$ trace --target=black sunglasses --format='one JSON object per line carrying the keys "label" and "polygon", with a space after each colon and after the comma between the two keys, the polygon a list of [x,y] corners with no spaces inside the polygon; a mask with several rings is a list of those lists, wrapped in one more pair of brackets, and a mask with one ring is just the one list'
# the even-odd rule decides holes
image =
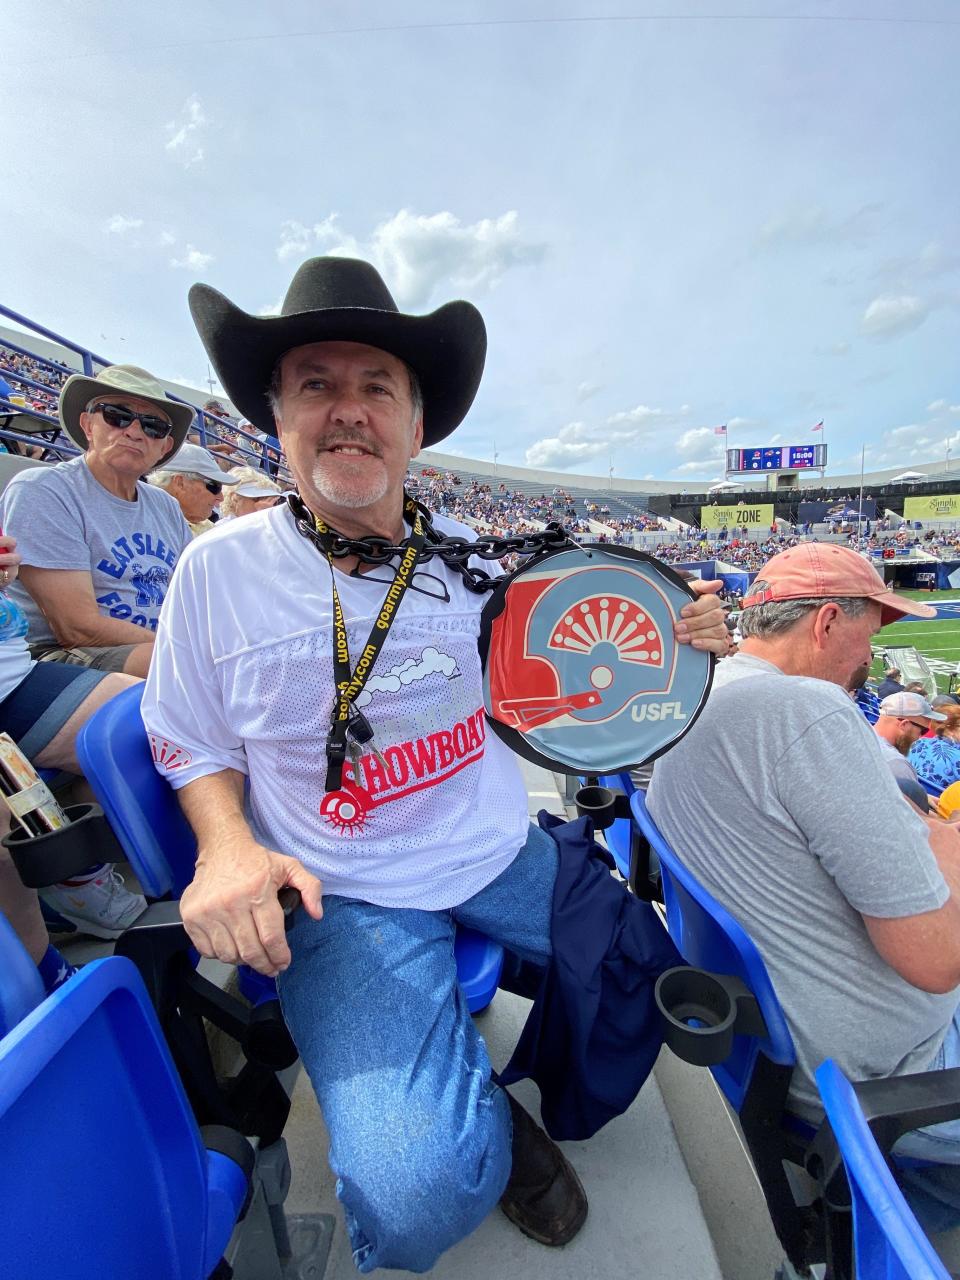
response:
{"label": "black sunglasses", "polygon": [[123,406],[107,403],[99,403],[88,411],[101,414],[107,424],[113,428],[124,429],[138,420],[145,435],[152,439],[164,439],[173,431],[172,424],[164,418],[131,410]]}
{"label": "black sunglasses", "polygon": [[197,473],[185,473],[190,475],[194,478],[200,480],[211,494],[217,496],[221,494],[223,490],[223,485],[219,482],[209,480]]}
{"label": "black sunglasses", "polygon": [[926,734],[930,726],[925,724],[921,724],[912,720],[908,720],[907,723],[913,727],[920,730],[924,734]]}

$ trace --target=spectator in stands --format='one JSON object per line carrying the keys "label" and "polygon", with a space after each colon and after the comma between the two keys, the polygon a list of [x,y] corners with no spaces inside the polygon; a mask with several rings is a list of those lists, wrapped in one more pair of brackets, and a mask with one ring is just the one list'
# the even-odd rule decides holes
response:
{"label": "spectator in stands", "polygon": [[[525,789],[512,756],[491,733],[483,739],[469,728],[483,702],[476,638],[482,599],[465,590],[458,572],[437,556],[429,565],[445,596],[409,590],[392,627],[383,573],[351,575],[356,560],[330,560],[321,547],[329,528],[352,537],[405,539],[403,483],[412,456],[451,433],[466,414],[479,382],[485,346],[484,322],[470,303],[453,302],[422,318],[401,314],[372,266],[343,258],[318,258],[302,264],[275,320],[248,316],[207,286],[194,286],[190,302],[205,345],[234,402],[265,428],[273,416],[304,505],[298,526],[286,504],[196,541],[175,577],[143,706],[145,725],[185,748],[190,763],[170,779],[198,836],[197,876],[180,901],[186,927],[201,951],[280,975],[284,1011],[323,1109],[355,1259],[363,1272],[382,1266],[427,1271],[441,1252],[474,1228],[501,1198],[507,1216],[543,1243],[559,1245],[574,1237],[586,1215],[586,1198],[572,1167],[518,1103],[493,1083],[485,1048],[457,992],[450,929],[458,916],[543,964],[550,958],[549,921],[558,854],[553,838],[529,827]],[[337,703],[333,649],[347,665],[366,654],[362,708],[387,758],[407,743],[419,760],[405,790],[384,772],[368,735],[343,774],[331,712]],[[677,637],[714,652],[725,644],[721,610],[708,595],[684,608]],[[276,892],[286,884],[299,888],[303,903],[286,935]],[[465,747],[420,754],[433,729]],[[360,835],[371,786],[381,807]],[[235,604],[237,578],[243,577],[250,607]],[[467,535],[468,529],[437,520],[440,532]],[[257,830],[243,816],[246,787]],[[350,645],[337,619],[349,618]],[[383,639],[358,649],[368,632]]]}
{"label": "spectator in stands", "polygon": [[237,468],[228,475],[233,485],[225,495],[221,507],[221,521],[227,521],[243,516],[249,515],[275,505],[282,494],[280,487],[261,471],[251,467]]}
{"label": "spectator in stands", "polygon": [[903,692],[904,687],[900,682],[901,671],[895,667],[890,667],[884,671],[884,678],[877,687],[877,695],[881,700],[886,697],[899,692]]}
{"label": "spectator in stands", "polygon": [[95,377],[75,374],[62,387],[59,409],[62,426],[84,454],[53,466],[23,470],[9,482],[0,500],[0,528],[17,537],[22,561],[20,580],[10,591],[29,620],[32,656],[144,677],[153,651],[154,634],[170,576],[191,533],[175,500],[160,489],[140,482],[140,477],[174,456],[183,442],[194,413],[189,406],[169,400],[156,380],[143,369],[124,365],[106,368]]}
{"label": "spectator in stands", "polygon": [[213,528],[215,523],[210,519],[215,507],[221,503],[224,485],[232,487],[239,483],[239,479],[230,473],[223,473],[212,456],[200,446],[185,442],[174,457],[149,476],[149,482],[163,489],[176,499],[194,536]]}
{"label": "spectator in stands", "polygon": [[[863,558],[843,547],[812,543],[778,554],[765,566],[743,604],[741,651],[719,665],[710,697],[694,729],[658,761],[648,795],[652,816],[684,862],[750,935],[765,960],[796,1046],[798,1063],[791,1086],[793,1106],[811,1120],[821,1113],[812,1072],[829,1055],[854,1079],[884,1077],[960,1064],[960,837],[954,827],[923,819],[902,799],[873,734],[845,691],[859,685],[871,660],[870,635],[901,616],[933,617],[932,608],[894,594]],[[953,1123],[906,1135],[897,1150],[943,1162],[944,1198],[954,1211],[960,1203],[960,1130]],[[702,796],[702,807],[689,804],[693,793]]]}
{"label": "spectator in stands", "polygon": [[933,725],[945,721],[945,715],[933,709],[923,694],[907,690],[889,695],[880,702],[878,717],[874,725],[884,757],[902,792],[924,812],[928,809],[926,793],[920,783],[913,765],[906,758],[912,747]]}
{"label": "spectator in stands", "polygon": [[960,706],[954,704],[942,706],[939,713],[944,717],[942,722],[936,724],[933,736],[923,736],[910,746],[908,759],[924,788],[930,795],[937,796],[953,783],[960,781]]}
{"label": "spectator in stands", "polygon": [[[0,535],[0,724],[35,766],[81,774],[75,747],[78,731],[102,704],[134,682],[130,677],[53,664],[38,664],[31,659],[26,640],[27,620],[8,594],[20,561],[14,537]],[[106,939],[115,938],[137,918],[147,904],[141,895],[128,891],[112,864],[96,864],[66,882],[41,891],[51,929],[58,933],[83,933]],[[49,942],[36,891],[23,886],[8,852],[0,845],[0,906],[42,975],[47,991],[53,990],[74,970]],[[11,817],[7,805],[0,803],[0,837],[8,831]]]}

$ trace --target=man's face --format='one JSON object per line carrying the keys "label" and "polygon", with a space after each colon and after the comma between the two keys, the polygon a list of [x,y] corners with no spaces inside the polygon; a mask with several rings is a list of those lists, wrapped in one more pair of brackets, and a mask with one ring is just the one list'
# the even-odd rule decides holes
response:
{"label": "man's face", "polygon": [[323,342],[295,348],[282,357],[280,407],[276,425],[291,469],[307,502],[324,510],[354,510],[398,504],[410,459],[419,452],[423,434],[421,417],[414,417],[408,372],[400,359],[378,349],[351,342]]}
{"label": "man's face", "polygon": [[[145,435],[138,417],[122,428],[108,425],[101,410],[80,414],[80,424],[86,434],[89,443],[87,451],[88,461],[104,465],[117,474],[126,477],[138,478],[156,466],[174,447],[172,433],[161,439],[154,439]],[[96,399],[95,405],[116,405],[147,416],[170,422],[169,416],[157,406],[148,401],[120,393],[106,391]]]}
{"label": "man's face", "polygon": [[861,686],[867,679],[872,661],[871,637],[880,629],[881,605],[869,600],[865,611],[859,618],[848,615],[838,608],[830,623],[824,646],[817,656],[818,669],[810,674],[837,684],[851,691]]}
{"label": "man's face", "polygon": [[930,722],[916,716],[897,719],[897,733],[893,740],[893,744],[902,755],[907,755],[912,747],[929,729]]}
{"label": "man's face", "polygon": [[181,472],[171,486],[171,491],[178,500],[185,519],[190,523],[198,523],[209,518],[213,510],[222,500],[222,492],[214,493],[207,487],[207,483],[202,477]]}

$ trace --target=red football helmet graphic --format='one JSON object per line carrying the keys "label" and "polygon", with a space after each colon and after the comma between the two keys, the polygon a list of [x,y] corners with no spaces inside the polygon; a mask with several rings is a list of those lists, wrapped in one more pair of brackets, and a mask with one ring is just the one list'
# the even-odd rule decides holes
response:
{"label": "red football helmet graphic", "polygon": [[688,729],[703,703],[712,673],[711,655],[676,643],[674,621],[693,593],[668,567],[632,549],[592,545],[582,549],[565,549],[525,566],[498,587],[483,612],[481,646],[484,663],[484,694],[487,717],[510,748],[544,765],[580,772],[607,772],[652,758]]}

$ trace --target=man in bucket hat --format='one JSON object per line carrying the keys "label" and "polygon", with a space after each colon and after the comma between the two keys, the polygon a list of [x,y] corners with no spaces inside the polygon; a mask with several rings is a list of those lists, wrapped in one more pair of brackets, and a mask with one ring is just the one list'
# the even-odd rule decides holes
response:
{"label": "man in bucket hat", "polygon": [[[345,258],[319,258],[300,267],[276,318],[251,317],[206,285],[193,287],[190,306],[208,354],[232,403],[260,430],[280,437],[300,498],[217,528],[192,544],[175,577],[143,706],[145,726],[173,749],[167,774],[198,837],[197,876],[180,903],[186,928],[202,953],[278,975],[284,1012],[321,1104],[356,1264],[364,1272],[383,1266],[426,1272],[444,1250],[473,1230],[498,1202],[525,1233],[554,1246],[571,1240],[586,1218],[586,1198],[571,1165],[517,1102],[493,1082],[488,1056],[456,983],[454,924],[472,925],[535,963],[547,961],[557,849],[551,836],[529,825],[523,780],[507,747],[485,731],[478,642],[481,599],[438,557],[416,572],[423,517],[402,491],[410,458],[450,434],[469,410],[480,381],[486,344],[483,320],[471,304],[458,300],[422,317],[402,314],[373,266]],[[332,530],[352,540],[376,536],[404,549],[388,569],[330,555]],[[680,632],[699,647],[723,646],[722,611],[710,596],[691,605]],[[303,896],[287,935],[276,893],[289,884]],[[471,538],[470,529],[438,518],[436,531]]]}
{"label": "man in bucket hat", "polygon": [[17,538],[22,561],[19,580],[10,591],[28,617],[31,652],[40,660],[56,660],[143,677],[149,665],[158,618],[172,571],[191,533],[174,498],[142,482],[140,478],[174,456],[183,443],[194,415],[190,406],[169,399],[153,375],[136,366],[121,365],[105,368],[95,376],[75,374],[65,382],[58,401],[61,427],[82,450],[81,456],[52,466],[21,471],[8,483],[0,503],[0,525]]}
{"label": "man in bucket hat", "polygon": [[[764,958],[796,1046],[797,1064],[791,1087],[792,1107],[807,1120],[821,1114],[812,1072],[831,1056],[852,1079],[885,1077],[960,1065],[960,839],[955,829],[922,817],[902,796],[881,751],[880,741],[848,695],[865,680],[872,659],[870,638],[881,626],[906,616],[930,618],[935,610],[890,591],[867,560],[844,546],[809,543],[781,552],[765,564],[743,601],[740,651],[720,664],[706,709],[690,733],[657,764],[647,800],[655,822],[689,868],[750,935]],[[944,1162],[931,1192],[954,1222],[960,1221],[960,1123],[907,1134],[896,1151]],[[690,805],[690,795],[700,793],[702,805]]]}

